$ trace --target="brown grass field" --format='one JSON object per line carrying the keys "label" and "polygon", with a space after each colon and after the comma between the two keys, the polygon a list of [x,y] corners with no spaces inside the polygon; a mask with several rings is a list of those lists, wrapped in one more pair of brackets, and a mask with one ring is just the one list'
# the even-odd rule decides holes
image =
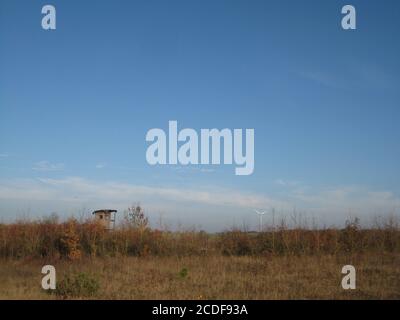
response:
{"label": "brown grass field", "polygon": [[[344,229],[328,229],[286,228],[282,225],[278,228],[259,233],[250,233],[234,229],[217,235],[194,231],[172,232],[149,229],[146,224],[125,224],[110,232],[91,220],[80,222],[72,219],[62,223],[50,219],[37,221],[27,221],[10,224],[0,224],[0,299],[400,299],[400,229],[394,221],[367,229],[360,228],[357,221],[349,222]],[[54,265],[57,272],[57,289],[46,291],[41,288],[41,267],[46,264]],[[356,268],[356,290],[345,290],[341,287],[342,267],[349,264]]]}
{"label": "brown grass field", "polygon": [[[363,254],[340,257],[330,255],[316,256],[252,257],[247,256],[237,257],[212,256],[202,257],[152,257],[146,258],[134,257],[85,259],[73,262],[61,261],[54,264],[57,270],[57,276],[62,278],[65,273],[81,272],[93,275],[101,285],[97,293],[88,298],[95,299],[400,299],[400,254],[377,254],[369,255]],[[40,286],[41,276],[40,271],[45,261],[0,261],[0,299],[57,299],[56,295],[47,294]],[[352,263],[357,268],[357,290],[343,290],[341,286],[341,266]],[[184,278],[180,273],[186,267],[187,274]],[[69,297],[77,300],[86,297]]]}

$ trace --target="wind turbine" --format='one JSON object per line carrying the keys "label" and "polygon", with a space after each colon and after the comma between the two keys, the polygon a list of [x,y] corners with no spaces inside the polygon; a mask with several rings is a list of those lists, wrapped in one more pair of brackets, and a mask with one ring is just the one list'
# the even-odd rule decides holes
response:
{"label": "wind turbine", "polygon": [[263,231],[262,230],[262,225],[263,227],[262,220],[263,215],[267,212],[263,211],[254,210],[259,216],[259,232]]}

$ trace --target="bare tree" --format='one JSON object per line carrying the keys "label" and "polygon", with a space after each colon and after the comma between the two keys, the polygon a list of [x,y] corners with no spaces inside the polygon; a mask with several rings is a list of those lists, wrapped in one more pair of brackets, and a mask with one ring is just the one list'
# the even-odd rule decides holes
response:
{"label": "bare tree", "polygon": [[130,226],[136,229],[143,230],[144,230],[148,227],[149,221],[148,223],[148,218],[145,214],[143,209],[138,203],[137,205],[133,205],[126,210],[128,211],[125,211],[125,219],[129,225]]}

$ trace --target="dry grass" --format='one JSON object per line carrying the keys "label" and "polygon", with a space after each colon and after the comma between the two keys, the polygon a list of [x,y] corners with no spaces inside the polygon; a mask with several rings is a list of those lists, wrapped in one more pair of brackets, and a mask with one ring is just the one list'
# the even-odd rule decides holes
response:
{"label": "dry grass", "polygon": [[[76,271],[91,275],[98,280],[101,289],[91,298],[98,299],[400,299],[400,254],[362,254],[338,257],[330,255],[317,256],[243,257],[206,256],[186,257],[156,257],[142,258],[134,257],[85,259],[73,262],[59,261],[54,263],[58,279]],[[40,271],[45,261],[14,261],[0,261],[0,299],[55,299],[54,295],[47,294],[40,286],[41,276]],[[344,291],[341,287],[341,267],[346,264],[353,264],[357,270],[357,290]],[[182,270],[187,269],[187,275]]]}
{"label": "dry grass", "polygon": [[[110,233],[92,221],[79,222],[75,220],[59,223],[54,220],[27,221],[10,224],[0,224],[0,299],[50,299],[61,298],[126,299],[400,299],[400,232],[398,223],[392,220],[368,229],[360,229],[358,221],[348,222],[345,229],[314,229],[300,228],[288,229],[283,225],[276,229],[260,233],[251,233],[235,230],[213,235],[197,231],[174,232],[153,230],[142,224],[138,227],[134,225],[124,225]],[[74,285],[61,295],[49,294],[41,289],[41,267],[46,264],[55,265],[57,272],[57,285],[70,279],[76,279],[75,274],[80,273],[79,280],[93,285],[90,295],[74,294]],[[342,267],[348,264],[355,265],[357,272],[357,290],[344,291],[341,287]]]}

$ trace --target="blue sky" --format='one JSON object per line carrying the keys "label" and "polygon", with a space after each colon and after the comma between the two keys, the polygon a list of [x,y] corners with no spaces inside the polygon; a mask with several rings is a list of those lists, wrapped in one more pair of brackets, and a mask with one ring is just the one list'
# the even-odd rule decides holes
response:
{"label": "blue sky", "polygon": [[[357,30],[345,31],[341,28],[341,9],[346,1],[95,1],[0,1],[0,219],[8,220],[20,215],[41,216],[54,211],[68,215],[105,206],[122,209],[139,200],[154,221],[161,215],[171,224],[194,225],[211,230],[219,230],[235,224],[246,224],[253,229],[257,219],[251,211],[255,208],[270,210],[274,207],[284,216],[295,209],[326,224],[340,223],[350,214],[366,216],[396,212],[400,206],[399,97],[400,45],[397,39],[400,23],[400,4],[396,1],[349,1],[357,9]],[[235,176],[233,166],[148,166],[145,156],[147,145],[145,135],[150,128],[168,128],[168,120],[177,120],[179,128],[255,128],[255,170],[252,176]],[[49,2],[57,9],[57,30],[45,32],[41,27],[41,7]]]}

